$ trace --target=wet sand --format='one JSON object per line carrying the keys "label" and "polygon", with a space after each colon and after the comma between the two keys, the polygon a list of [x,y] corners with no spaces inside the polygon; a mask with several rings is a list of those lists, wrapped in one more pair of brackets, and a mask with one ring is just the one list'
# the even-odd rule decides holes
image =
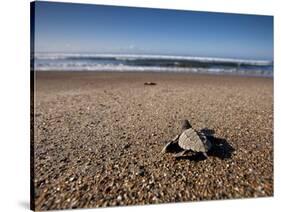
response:
{"label": "wet sand", "polygon": [[[273,196],[273,82],[271,78],[199,75],[194,74],[150,73],[70,72],[37,72],[35,91],[35,133],[34,150],[35,158],[34,171],[35,201],[37,210],[98,207],[124,205],[147,204],[236,198]],[[196,130],[204,129],[214,133],[212,139],[213,147],[207,159],[200,156],[176,159],[170,154],[159,154],[165,143],[179,133],[181,119],[188,119]],[[157,85],[144,85],[145,82],[155,82]]]}

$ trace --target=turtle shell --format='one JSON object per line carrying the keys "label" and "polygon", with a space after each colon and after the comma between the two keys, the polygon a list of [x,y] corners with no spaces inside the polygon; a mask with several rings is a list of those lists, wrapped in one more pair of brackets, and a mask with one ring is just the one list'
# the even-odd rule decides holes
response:
{"label": "turtle shell", "polygon": [[195,152],[206,152],[211,148],[211,144],[204,134],[198,132],[191,128],[188,129],[182,132],[182,134],[180,135],[178,143],[180,147],[186,150],[191,150]]}

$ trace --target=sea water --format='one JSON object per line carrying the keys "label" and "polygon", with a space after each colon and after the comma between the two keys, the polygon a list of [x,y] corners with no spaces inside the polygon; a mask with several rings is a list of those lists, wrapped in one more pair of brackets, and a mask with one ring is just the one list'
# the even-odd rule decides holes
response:
{"label": "sea water", "polygon": [[108,54],[70,53],[35,53],[32,58],[34,63],[34,69],[40,71],[133,71],[166,72],[186,72],[209,73],[217,74],[222,73],[263,76],[272,77],[273,75],[273,61],[257,60],[234,59],[230,58],[195,57],[187,56],[157,55],[112,54]]}

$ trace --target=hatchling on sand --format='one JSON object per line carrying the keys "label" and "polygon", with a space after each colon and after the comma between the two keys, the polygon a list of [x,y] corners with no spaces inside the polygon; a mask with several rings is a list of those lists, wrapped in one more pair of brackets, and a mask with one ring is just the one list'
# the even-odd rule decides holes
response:
{"label": "hatchling on sand", "polygon": [[188,120],[184,120],[182,126],[182,132],[166,144],[161,153],[165,153],[170,151],[171,147],[176,145],[180,147],[180,149],[183,149],[178,153],[173,155],[176,157],[181,157],[185,155],[186,153],[190,151],[198,153],[200,152],[204,154],[205,157],[207,157],[206,153],[210,150],[212,145],[205,134],[201,132],[199,132],[193,129]]}

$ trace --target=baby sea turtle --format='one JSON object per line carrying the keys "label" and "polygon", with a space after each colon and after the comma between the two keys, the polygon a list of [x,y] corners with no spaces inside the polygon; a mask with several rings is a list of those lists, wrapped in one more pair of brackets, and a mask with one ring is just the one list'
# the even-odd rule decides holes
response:
{"label": "baby sea turtle", "polygon": [[162,151],[162,153],[170,152],[172,148],[176,146],[180,147],[181,151],[173,156],[178,157],[184,156],[187,152],[191,151],[197,153],[203,153],[206,158],[207,156],[206,152],[207,153],[211,148],[211,143],[208,139],[206,134],[202,132],[199,132],[193,129],[188,120],[184,120],[182,126],[182,132],[166,144]]}

